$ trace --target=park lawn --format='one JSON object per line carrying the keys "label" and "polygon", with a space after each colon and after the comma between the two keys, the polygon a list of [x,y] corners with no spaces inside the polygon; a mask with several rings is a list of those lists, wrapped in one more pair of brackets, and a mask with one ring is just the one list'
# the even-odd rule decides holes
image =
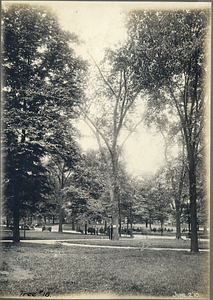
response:
{"label": "park lawn", "polygon": [[194,254],[186,251],[156,251],[149,249],[141,251],[133,249],[98,248],[70,247],[57,244],[51,245],[24,243],[11,243],[6,242],[2,243],[1,286],[1,296],[19,296],[21,291],[29,293],[38,293],[42,290],[50,293],[50,296],[71,295],[84,294],[83,298],[86,298],[85,294],[96,294],[103,293],[112,298],[119,295],[157,296],[172,297],[175,293],[180,294],[197,293],[202,299],[208,297],[209,291],[208,270],[208,252],[202,252]]}
{"label": "park lawn", "polygon": [[[182,239],[178,240],[174,238],[175,239],[171,239],[161,238],[162,239],[148,238],[141,239],[133,238],[123,238],[121,237],[118,241],[114,241],[107,239],[80,239],[82,238],[66,241],[69,243],[76,244],[97,245],[113,246],[132,247],[138,247],[143,249],[146,248],[163,248],[182,249],[190,249],[191,244],[191,240],[184,240]],[[208,242],[204,241],[200,240],[202,241],[199,241],[199,249],[209,249],[209,245]]]}
{"label": "park lawn", "polygon": [[[75,234],[64,232],[61,233],[44,231],[44,232],[32,230],[27,230],[29,231],[25,231],[25,240],[71,240],[68,242],[73,243],[93,245],[119,246],[146,247],[169,248],[186,249],[190,249],[191,241],[182,239],[178,240],[174,238],[175,239],[157,238],[148,238],[145,234],[141,240],[137,237],[133,238],[129,237],[122,237],[117,241],[111,241],[108,236],[95,235],[87,234],[89,235],[79,234]],[[200,239],[199,242],[199,249],[209,249],[209,243]],[[22,240],[24,235],[23,231],[20,231],[20,236]],[[11,236],[7,238],[13,238]]]}
{"label": "park lawn", "polygon": [[[31,230],[26,230],[25,233],[25,238],[24,237],[24,230],[20,230],[20,239],[28,239],[39,240],[45,239],[49,240],[53,239],[57,240],[60,239],[64,239],[83,238],[87,238],[88,236],[89,235],[80,234],[74,234],[67,232],[61,232],[63,233],[55,232],[50,232],[46,230],[42,232],[43,231]],[[1,231],[2,239],[12,239],[12,231]],[[90,238],[96,238],[96,236],[94,235],[90,235],[89,234]],[[108,239],[108,236],[104,236],[104,238]]]}

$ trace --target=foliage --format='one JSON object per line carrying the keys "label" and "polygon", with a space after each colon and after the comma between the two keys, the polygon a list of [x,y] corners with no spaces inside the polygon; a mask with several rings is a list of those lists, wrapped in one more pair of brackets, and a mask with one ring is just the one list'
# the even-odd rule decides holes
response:
{"label": "foliage", "polygon": [[87,94],[87,100],[81,108],[81,112],[85,121],[91,129],[97,140],[101,154],[106,166],[108,187],[111,201],[111,211],[113,223],[116,227],[113,231],[113,239],[118,239],[119,199],[119,173],[118,175],[120,157],[124,144],[129,137],[141,121],[141,118],[137,118],[135,122],[132,122],[132,118],[140,92],[132,83],[131,77],[133,72],[126,63],[125,60],[117,64],[117,52],[107,50],[104,61],[99,65],[93,60],[98,72],[95,77],[92,77],[92,81],[98,82],[91,93],[90,87]]}
{"label": "foliage", "polygon": [[[110,199],[110,197],[107,185],[106,166],[104,162],[101,157],[99,152],[93,150],[89,150],[84,154],[82,156],[81,162],[78,166],[74,175],[73,181],[76,187],[83,196],[85,200],[85,205],[81,219],[84,218],[84,222],[86,220],[98,221],[108,216],[108,210]],[[79,213],[75,215],[80,219]],[[75,209],[77,213],[77,206]]]}
{"label": "foliage", "polygon": [[49,183],[52,188],[52,193],[48,196],[53,199],[49,202],[55,203],[58,209],[59,219],[59,231],[63,230],[62,229],[62,219],[64,204],[67,198],[66,189],[70,187],[71,182],[75,169],[81,158],[78,147],[76,143],[71,135],[71,124],[69,128],[69,132],[67,132],[67,127],[62,126],[53,132],[53,134],[48,136],[48,140],[47,145],[50,145],[49,154],[47,158],[45,163],[49,173]]}
{"label": "foliage", "polygon": [[130,49],[129,54],[129,65],[134,71],[134,75],[132,79],[136,86],[140,86],[142,90],[148,90],[152,96],[149,102],[153,109],[163,110],[166,105],[176,109],[179,119],[181,128],[185,141],[187,152],[187,159],[189,176],[190,202],[192,230],[192,251],[198,251],[197,230],[196,185],[197,168],[198,159],[204,145],[204,133],[207,129],[205,114],[204,113],[209,97],[205,90],[207,83],[205,76],[209,73],[208,69],[206,53],[207,53],[206,47],[208,39],[210,12],[206,10],[192,11],[134,11],[129,14],[128,19],[128,30],[129,38],[127,48]]}
{"label": "foliage", "polygon": [[[3,99],[4,111],[3,115],[5,163],[4,190],[7,208],[14,213],[16,234],[14,230],[14,239],[19,240],[18,233],[19,211],[21,205],[30,204],[29,200],[33,198],[33,207],[38,198],[42,199],[48,191],[46,172],[41,163],[41,159],[55,143],[49,139],[53,131],[55,135],[60,122],[66,122],[65,115],[73,117],[75,105],[79,102],[81,92],[80,81],[81,73],[84,67],[83,63],[75,58],[73,51],[70,47],[70,43],[76,41],[76,37],[61,30],[55,16],[47,8],[25,4],[9,4],[4,7],[2,14],[3,30],[2,64],[3,70]],[[14,203],[11,207],[8,202]]]}
{"label": "foliage", "polygon": [[141,184],[139,190],[140,196],[140,200],[143,204],[142,203],[143,213],[143,219],[149,222],[151,229],[151,224],[156,220],[160,222],[162,227],[163,224],[168,218],[172,211],[172,204],[173,198],[172,191],[167,181],[166,174],[160,170],[157,174],[148,179],[145,179]]}

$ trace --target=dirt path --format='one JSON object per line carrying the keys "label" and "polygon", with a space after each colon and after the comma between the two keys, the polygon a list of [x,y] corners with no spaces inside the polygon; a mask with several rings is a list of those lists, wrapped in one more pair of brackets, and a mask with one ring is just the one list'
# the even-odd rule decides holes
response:
{"label": "dirt path", "polygon": [[[161,248],[146,246],[139,247],[135,246],[122,246],[104,245],[100,245],[84,244],[80,244],[72,243],[72,242],[77,240],[75,239],[70,239],[70,240],[63,241],[65,240],[22,240],[19,242],[24,243],[28,243],[47,244],[59,244],[64,246],[75,247],[79,247],[98,248],[105,248],[120,249],[124,249],[128,250],[129,249],[133,249],[137,250],[142,251],[146,249],[157,251],[163,250],[176,251],[186,251],[190,252],[192,250],[188,249],[168,248]],[[203,251],[207,252],[210,250],[208,249],[199,249],[199,251]],[[11,241],[5,240],[1,241],[4,242],[9,242]],[[100,239],[95,239],[98,240]]]}

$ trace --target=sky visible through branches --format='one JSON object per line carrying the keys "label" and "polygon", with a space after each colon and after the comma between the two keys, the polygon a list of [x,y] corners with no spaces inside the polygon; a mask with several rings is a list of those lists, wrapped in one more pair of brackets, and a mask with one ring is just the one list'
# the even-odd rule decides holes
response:
{"label": "sky visible through branches", "polygon": [[[67,30],[75,32],[83,42],[81,45],[75,48],[77,54],[82,56],[85,59],[91,61],[91,57],[88,55],[88,51],[98,64],[104,57],[104,49],[109,47],[114,49],[120,45],[126,39],[125,18],[125,10],[123,5],[116,5],[108,3],[107,5],[99,3],[94,3],[74,4],[67,2],[62,4],[51,2],[50,5],[57,14],[62,27]],[[164,160],[164,142],[160,134],[147,129],[143,121],[135,133],[130,137],[126,143],[123,155],[126,163],[127,169],[133,176],[139,176],[147,172],[155,172],[159,166]],[[90,130],[85,123],[81,122],[76,125],[85,136],[80,140],[81,147],[85,150],[89,148],[98,149],[98,145]]]}
{"label": "sky visible through branches", "polygon": [[[82,43],[75,47],[76,54],[82,56],[82,58],[91,62],[90,54],[98,64],[104,58],[104,49],[109,47],[113,50],[120,46],[126,37],[125,20],[125,12],[135,9],[161,9],[166,7],[161,2],[157,3],[139,3],[121,2],[117,3],[109,2],[93,2],[89,1],[85,2],[61,1],[36,1],[37,4],[51,7],[56,14],[63,29],[75,33],[79,38]],[[144,121],[138,127],[136,132],[126,141],[123,157],[126,163],[127,169],[133,176],[142,176],[146,173],[154,173],[161,165],[165,163],[164,151],[165,147],[165,143],[161,134],[154,128],[149,129]],[[77,127],[84,134],[79,142],[84,150],[89,148],[98,149],[98,145],[89,128],[82,122],[78,122]],[[179,5],[177,2],[172,4],[166,3],[167,10],[170,4],[172,9]],[[35,4],[35,1],[24,1],[24,3]],[[195,9],[197,3],[191,3]],[[23,1],[16,1],[16,3],[23,3]],[[95,68],[94,64],[91,63],[91,67]],[[182,8],[185,3],[180,3]],[[202,3],[198,3],[200,8]]]}

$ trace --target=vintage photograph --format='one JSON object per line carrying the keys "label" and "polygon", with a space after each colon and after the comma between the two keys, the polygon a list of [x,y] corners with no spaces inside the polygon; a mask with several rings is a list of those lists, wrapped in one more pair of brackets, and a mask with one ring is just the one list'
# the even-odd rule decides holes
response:
{"label": "vintage photograph", "polygon": [[2,1],[1,14],[1,71],[2,86],[1,117],[2,130],[1,151],[1,229],[0,298],[105,299],[196,299],[210,299],[210,169],[211,37],[211,2],[176,2],[30,1]]}

